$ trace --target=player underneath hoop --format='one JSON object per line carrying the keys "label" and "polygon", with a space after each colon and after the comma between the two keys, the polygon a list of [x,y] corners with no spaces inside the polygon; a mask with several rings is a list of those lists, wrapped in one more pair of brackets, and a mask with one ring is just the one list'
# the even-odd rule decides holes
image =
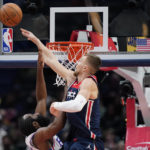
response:
{"label": "player underneath hoop", "polygon": [[65,78],[69,87],[68,89],[67,98],[65,102],[60,102],[54,103],[52,104],[50,109],[52,113],[57,114],[59,109],[59,111],[62,111],[67,112],[67,117],[71,125],[70,139],[64,145],[64,149],[67,150],[84,150],[88,149],[95,150],[103,150],[103,142],[101,141],[100,122],[100,113],[97,82],[95,77],[94,75],[96,71],[98,71],[101,64],[101,61],[99,57],[92,55],[87,54],[87,55],[82,57],[78,63],[75,72],[74,72],[65,68],[65,67],[61,65],[51,51],[49,51],[47,47],[45,47],[37,37],[27,30],[21,29],[22,34],[34,43],[42,53],[44,60],[45,63],[49,66],[58,74],[64,78]]}
{"label": "player underneath hoop", "polygon": [[57,150],[61,149],[63,144],[62,143],[59,138],[55,134],[59,132],[63,127],[65,123],[65,114],[63,113],[59,113],[58,117],[55,118],[53,122],[49,123],[49,119],[46,116],[46,102],[47,94],[45,82],[44,80],[43,69],[44,63],[43,65],[42,55],[39,54],[37,68],[36,90],[36,97],[37,103],[34,114],[26,114],[22,117],[19,120],[19,127],[22,133],[26,136],[26,140],[25,141],[27,146],[32,150]]}

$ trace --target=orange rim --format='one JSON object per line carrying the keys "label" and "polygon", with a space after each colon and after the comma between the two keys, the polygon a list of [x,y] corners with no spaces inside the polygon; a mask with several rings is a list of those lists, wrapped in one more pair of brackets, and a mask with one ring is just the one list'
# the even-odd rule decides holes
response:
{"label": "orange rim", "polygon": [[51,50],[61,51],[68,52],[68,57],[69,61],[73,61],[75,64],[83,55],[87,54],[88,50],[93,50],[94,48],[94,44],[92,43],[76,42],[73,42],[67,41],[69,42],[55,42],[47,43],[46,46]]}
{"label": "orange rim", "polygon": [[87,49],[92,50],[94,49],[94,44],[92,43],[76,42],[71,42],[67,41],[69,42],[51,42],[46,44],[47,47],[51,50],[66,51],[68,51],[69,48],[73,48],[75,51],[82,47],[83,49]]}

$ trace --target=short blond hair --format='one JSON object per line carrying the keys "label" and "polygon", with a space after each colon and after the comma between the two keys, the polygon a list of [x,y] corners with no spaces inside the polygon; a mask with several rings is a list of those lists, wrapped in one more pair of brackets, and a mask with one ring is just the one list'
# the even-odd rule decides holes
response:
{"label": "short blond hair", "polygon": [[85,56],[87,57],[86,60],[89,65],[90,65],[91,69],[91,73],[94,74],[98,71],[101,65],[101,60],[98,56],[91,54],[86,54]]}

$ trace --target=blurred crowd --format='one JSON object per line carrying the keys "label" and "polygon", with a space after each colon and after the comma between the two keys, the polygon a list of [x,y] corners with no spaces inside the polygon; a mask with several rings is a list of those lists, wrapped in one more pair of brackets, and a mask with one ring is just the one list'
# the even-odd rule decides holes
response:
{"label": "blurred crowd", "polygon": [[[25,142],[24,141],[24,136],[20,132],[18,128],[18,118],[26,113],[33,113],[36,105],[35,89],[36,81],[36,69],[0,69],[0,102],[0,150],[26,150]],[[109,76],[104,80],[103,79],[105,76],[106,72],[100,71],[97,74],[101,96],[101,103],[100,107],[101,113],[101,124],[100,124],[103,135],[102,139],[103,138],[105,146],[105,150],[124,150],[125,130],[126,123],[125,122],[125,117],[124,108],[121,104],[119,90],[120,85],[119,84],[122,78],[113,72],[109,72]],[[47,115],[53,120],[53,116],[49,113],[49,107],[52,101],[61,101],[63,94],[64,90],[62,86],[58,87],[54,85],[55,79],[56,74],[50,69],[46,68],[44,71],[45,78],[47,86],[48,97],[47,98]],[[63,141],[67,138],[68,130],[68,124],[67,123],[63,131],[60,135]]]}

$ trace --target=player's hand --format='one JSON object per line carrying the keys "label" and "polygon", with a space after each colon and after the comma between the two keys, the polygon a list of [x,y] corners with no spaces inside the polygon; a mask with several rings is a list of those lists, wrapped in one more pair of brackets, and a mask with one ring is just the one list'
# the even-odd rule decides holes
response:
{"label": "player's hand", "polygon": [[39,51],[43,49],[44,49],[45,46],[43,44],[33,33],[29,31],[22,28],[19,30],[21,30],[23,37],[24,35],[27,39],[31,41],[37,46]]}
{"label": "player's hand", "polygon": [[31,41],[35,44],[37,45],[37,43],[39,39],[31,32],[22,28],[20,29],[22,34],[22,35],[26,37],[27,39]]}
{"label": "player's hand", "polygon": [[55,116],[56,117],[58,117],[60,113],[60,111],[59,111],[54,108],[54,103],[55,103],[54,101],[51,105],[49,110],[51,114]]}

